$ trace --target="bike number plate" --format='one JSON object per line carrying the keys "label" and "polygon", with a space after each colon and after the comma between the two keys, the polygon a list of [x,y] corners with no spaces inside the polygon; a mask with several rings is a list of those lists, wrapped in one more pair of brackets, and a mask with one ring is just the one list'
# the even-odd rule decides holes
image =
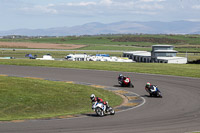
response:
{"label": "bike number plate", "polygon": [[128,77],[127,79],[126,77],[125,82],[128,83],[129,81]]}

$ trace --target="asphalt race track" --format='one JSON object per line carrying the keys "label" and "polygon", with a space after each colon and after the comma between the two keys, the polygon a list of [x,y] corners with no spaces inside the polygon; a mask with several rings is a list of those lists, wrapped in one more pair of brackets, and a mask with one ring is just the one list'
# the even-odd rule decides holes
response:
{"label": "asphalt race track", "polygon": [[[134,133],[180,133],[196,131],[200,131],[200,79],[171,76],[154,75],[131,73],[121,73],[128,76],[129,76],[135,85],[135,89],[127,88],[123,89],[134,92],[145,98],[146,102],[143,106],[123,112],[117,113],[113,116],[107,116],[102,118],[93,116],[87,116],[78,118],[45,120],[32,120],[21,122],[0,122],[0,133],[64,133],[68,132],[73,133],[87,133],[91,132],[96,133]],[[112,86],[117,85],[117,79],[119,72],[100,71],[58,68],[33,67],[23,66],[8,66],[0,65],[0,74],[5,74],[11,76],[36,77],[54,80],[71,81],[91,83],[99,85]],[[146,81],[157,85],[162,93],[163,97],[162,99],[148,97],[147,93],[144,88]]]}

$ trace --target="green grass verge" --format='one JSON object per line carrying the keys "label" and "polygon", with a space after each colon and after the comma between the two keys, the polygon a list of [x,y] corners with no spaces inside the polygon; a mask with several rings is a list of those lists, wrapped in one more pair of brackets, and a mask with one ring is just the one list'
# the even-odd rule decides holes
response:
{"label": "green grass verge", "polygon": [[[200,52],[199,45],[200,47],[200,35],[153,35],[145,34],[143,35],[109,35],[89,36],[83,36],[75,37],[77,36],[58,37],[36,38],[16,39],[0,39],[0,41],[5,42],[25,42],[44,43],[65,44],[77,44],[77,45],[81,44],[88,45],[88,47],[81,48],[89,50],[93,49],[97,50],[106,49],[105,45],[113,45],[112,46],[106,46],[109,48],[107,49],[116,50],[120,49],[120,46],[137,46],[139,50],[140,49],[144,49],[144,47],[149,51],[152,45],[161,44],[167,44],[176,46],[176,50],[183,52]],[[126,49],[128,48],[121,48],[123,50],[134,50],[134,48]],[[138,40],[130,40],[130,38],[141,38]]]}
{"label": "green grass verge", "polygon": [[146,48],[148,47],[142,47],[128,46],[120,46],[106,45],[88,45],[87,47],[83,47],[78,49],[79,50],[112,50],[127,51],[151,51],[151,48],[150,47]]}
{"label": "green grass verge", "polygon": [[112,56],[120,56],[118,57],[122,56],[122,52],[111,52],[107,51],[109,52],[93,51],[50,51],[46,50],[42,51],[32,50],[21,50],[15,49],[15,51],[11,50],[0,50],[0,57],[10,57],[21,58],[25,58],[25,55],[28,54],[37,55],[38,58],[42,58],[43,55],[50,54],[54,57],[52,58],[63,58],[69,54],[83,54],[85,53],[89,55],[104,54],[108,54]]}
{"label": "green grass verge", "polygon": [[[131,45],[144,44],[144,46],[150,46],[153,44],[157,44],[158,42],[151,41],[153,40],[147,41],[140,41],[132,42],[125,40],[127,41],[113,41],[113,39],[120,38],[135,37],[152,38],[170,39],[177,40],[181,40],[181,42],[173,43],[174,45],[187,44],[195,44],[199,45],[200,39],[200,35],[163,35],[159,34],[155,35],[146,34],[140,35],[125,35],[121,34],[123,35],[108,35],[90,36],[80,36],[78,37],[74,36],[58,37],[60,38],[55,37],[39,38],[34,38],[16,39],[0,39],[0,41],[11,42],[26,42],[45,43],[50,43],[67,44],[65,43],[72,44],[93,44],[97,45],[97,44],[116,45]],[[169,44],[172,42],[165,41],[165,44]]]}
{"label": "green grass verge", "polygon": [[107,62],[86,62],[74,61],[76,62],[70,61],[46,61],[32,60],[25,59],[21,60],[0,60],[0,64],[9,65],[14,65],[33,66],[42,66],[55,67],[70,68],[89,69],[101,70],[116,71],[134,72],[143,73],[157,74],[168,75],[182,76],[189,77],[193,77],[200,78],[200,68],[198,64],[173,64],[153,63],[127,63]]}
{"label": "green grass verge", "polygon": [[102,98],[105,100],[109,101],[110,105],[114,106],[118,105],[122,103],[122,98],[114,93],[101,89],[88,86],[72,84],[63,82],[49,81],[45,80],[33,79],[14,77],[8,77],[0,76],[0,121],[20,120],[29,119],[48,118],[69,115],[86,113],[91,111],[91,105],[90,96],[93,92],[97,96]]}
{"label": "green grass verge", "polygon": [[186,53],[188,54],[184,53],[178,53],[177,56],[182,57],[187,57],[188,61],[191,61],[200,60],[200,53]]}

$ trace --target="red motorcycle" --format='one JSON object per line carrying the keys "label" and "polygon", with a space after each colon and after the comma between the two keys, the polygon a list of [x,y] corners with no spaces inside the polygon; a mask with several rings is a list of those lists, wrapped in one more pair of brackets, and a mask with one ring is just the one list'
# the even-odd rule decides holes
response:
{"label": "red motorcycle", "polygon": [[130,78],[125,76],[123,77],[118,77],[118,84],[119,82],[120,86],[125,87],[130,87],[134,88],[134,86],[131,82]]}

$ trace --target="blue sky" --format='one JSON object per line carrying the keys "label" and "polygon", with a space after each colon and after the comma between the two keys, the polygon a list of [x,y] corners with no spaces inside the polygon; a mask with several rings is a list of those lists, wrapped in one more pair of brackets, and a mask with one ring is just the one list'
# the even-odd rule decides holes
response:
{"label": "blue sky", "polygon": [[93,22],[109,23],[121,21],[168,21],[166,22],[173,21],[185,20],[194,21],[200,21],[200,0],[0,0],[0,14],[1,18],[0,27],[0,31],[15,29],[25,28],[34,29],[40,29],[65,26],[69,27],[77,25],[81,25],[86,23]]}

